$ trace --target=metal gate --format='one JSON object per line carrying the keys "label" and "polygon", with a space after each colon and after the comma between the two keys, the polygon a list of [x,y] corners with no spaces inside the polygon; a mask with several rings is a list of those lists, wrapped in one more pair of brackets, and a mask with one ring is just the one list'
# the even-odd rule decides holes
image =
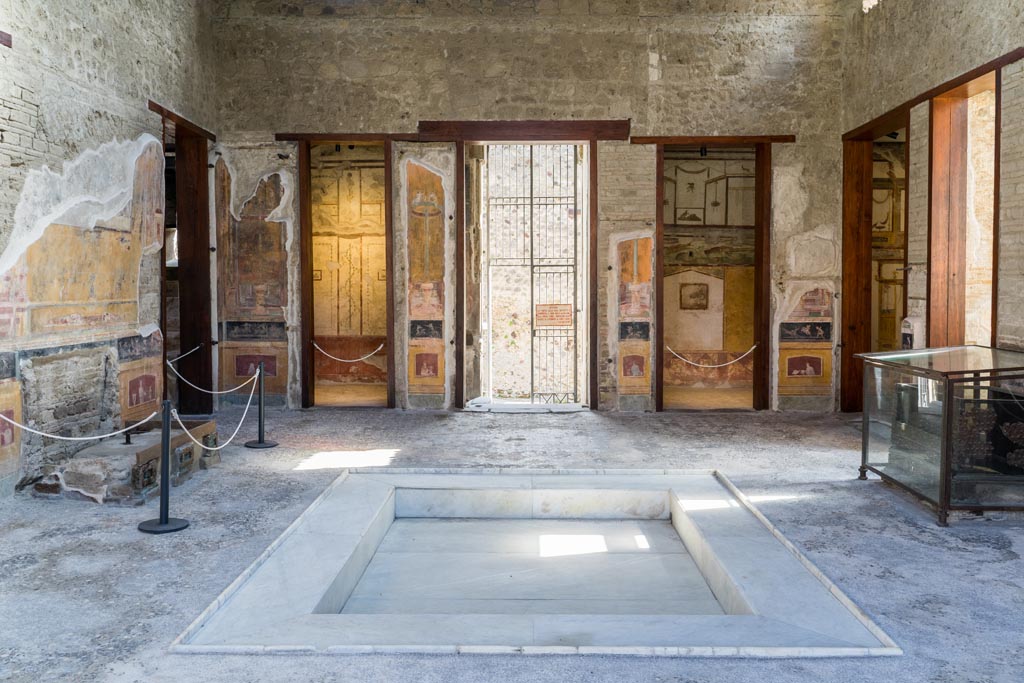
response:
{"label": "metal gate", "polygon": [[532,403],[575,403],[580,402],[578,326],[580,303],[578,260],[580,255],[579,158],[576,145],[488,145],[486,149],[488,306],[490,312],[492,285],[498,278],[514,278],[508,268],[526,269],[530,290],[520,298],[524,306],[528,303],[530,354],[529,398]]}

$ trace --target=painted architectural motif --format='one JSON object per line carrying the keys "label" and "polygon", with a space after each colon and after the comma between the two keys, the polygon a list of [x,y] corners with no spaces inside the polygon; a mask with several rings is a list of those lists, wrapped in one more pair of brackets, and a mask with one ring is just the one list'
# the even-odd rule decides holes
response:
{"label": "painted architectural motif", "polygon": [[653,240],[648,237],[621,240],[616,247],[618,273],[618,389],[620,395],[647,395],[651,393],[652,306]]}
{"label": "painted architectural motif", "polygon": [[407,202],[406,209],[408,256],[408,314],[410,321],[408,361],[408,387],[411,394],[443,394],[445,383],[445,346],[443,336],[444,311],[445,235],[445,192],[440,174],[415,161],[408,161],[405,176]]}

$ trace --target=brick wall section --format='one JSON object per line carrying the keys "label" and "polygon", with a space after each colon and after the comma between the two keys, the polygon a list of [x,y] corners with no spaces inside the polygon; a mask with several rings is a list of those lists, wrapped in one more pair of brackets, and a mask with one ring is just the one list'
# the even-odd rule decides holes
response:
{"label": "brick wall section", "polygon": [[907,259],[910,269],[907,273],[908,316],[926,317],[927,312],[928,243],[929,185],[929,153],[928,149],[930,105],[926,102],[917,106],[911,111],[909,136],[910,154],[908,176]]}
{"label": "brick wall section", "polygon": [[[45,432],[70,436],[85,436],[113,431],[121,427],[118,393],[118,362],[116,349],[103,344],[57,351],[42,350],[39,355],[25,354],[20,367],[25,415],[33,420],[34,427]],[[22,439],[23,474],[32,475],[44,464],[57,463],[92,443],[56,441],[25,432]]]}
{"label": "brick wall section", "polygon": [[617,332],[609,327],[609,302],[614,294],[609,288],[615,288],[613,271],[608,268],[614,264],[615,254],[611,253],[611,247],[615,234],[646,230],[654,234],[657,208],[656,201],[656,148],[652,145],[634,145],[627,142],[610,141],[598,143],[598,247],[597,251],[598,275],[598,378],[600,390],[600,408],[605,409],[653,410],[653,396],[645,397],[630,396],[627,400],[628,405],[623,405],[617,392]]}
{"label": "brick wall section", "polygon": [[1000,165],[1000,183],[997,345],[1024,350],[1024,243],[1024,59],[1004,68],[1002,74],[1002,103]]}

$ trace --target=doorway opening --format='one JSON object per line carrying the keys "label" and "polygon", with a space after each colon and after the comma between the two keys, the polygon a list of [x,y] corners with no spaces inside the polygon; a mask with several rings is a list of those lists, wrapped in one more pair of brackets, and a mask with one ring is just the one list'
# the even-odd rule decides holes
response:
{"label": "doorway opening", "polygon": [[889,351],[901,349],[901,325],[906,309],[907,236],[906,219],[907,129],[903,127],[872,141],[871,220],[871,352]]}
{"label": "doorway opening", "polygon": [[759,376],[755,366],[757,303],[758,241],[757,150],[754,146],[720,147],[664,145],[660,170],[662,187],[662,236],[660,242],[660,335],[662,339],[661,409],[753,409]]}
{"label": "doorway opening", "polygon": [[386,407],[388,403],[388,301],[386,167],[385,142],[334,142],[310,146],[310,178],[313,347],[314,405],[356,407]]}
{"label": "doorway opening", "polygon": [[[215,387],[210,238],[208,143],[217,140],[213,134],[150,100],[149,110],[161,116],[165,172],[164,248],[161,269],[161,333],[164,340],[165,359],[174,361],[174,374],[164,367],[164,397],[171,400],[180,414],[189,416],[210,415],[214,410],[213,396],[194,387]],[[178,381],[178,373],[187,381]]]}
{"label": "doorway opening", "polygon": [[465,377],[468,409],[551,407],[562,409],[582,408],[587,402],[588,373],[589,285],[589,159],[585,144],[467,144],[466,151],[466,328]]}

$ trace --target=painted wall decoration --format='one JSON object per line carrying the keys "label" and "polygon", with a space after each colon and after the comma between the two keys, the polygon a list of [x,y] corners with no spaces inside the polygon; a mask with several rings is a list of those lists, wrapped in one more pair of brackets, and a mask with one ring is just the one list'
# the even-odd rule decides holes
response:
{"label": "painted wall decoration", "polygon": [[817,395],[831,395],[833,350],[831,343],[817,344],[802,343],[797,345],[782,347],[779,352],[779,394],[796,396]]}
{"label": "painted wall decoration", "polygon": [[679,310],[707,310],[709,305],[709,288],[707,283],[681,283],[679,289]]}
{"label": "painted wall decoration", "polygon": [[749,226],[754,224],[754,154],[716,158],[714,154],[705,157],[687,158],[697,152],[676,152],[676,158],[666,158],[664,170],[664,221],[666,225],[682,225],[686,224],[709,225]]}
{"label": "painted wall decoration", "polygon": [[[152,288],[155,283],[140,283],[142,257],[160,250],[163,238],[163,157],[158,143],[148,135],[124,145],[137,147],[132,152],[136,157],[124,160],[125,172],[134,174],[121,180],[128,185],[120,194],[107,187],[103,194],[115,198],[109,214],[92,215],[81,207],[68,208],[53,221],[37,231],[37,238],[19,250],[14,235],[2,259],[11,264],[0,276],[0,339],[53,339],[54,343],[94,339],[109,339],[139,325],[139,302],[143,289]],[[26,182],[26,193],[33,194],[32,183]],[[102,211],[99,200],[93,200],[95,210]],[[74,196],[73,188],[60,188],[69,195]],[[67,203],[71,201],[67,195],[59,195]],[[51,207],[38,207],[41,214]],[[83,198],[81,204],[89,204],[91,199]]]}
{"label": "painted wall decoration", "polygon": [[[222,342],[218,345],[219,361],[219,384],[222,389],[236,386],[251,377],[259,360],[264,359],[269,366],[264,379],[266,393],[272,395],[286,394],[288,377],[286,309],[287,303],[287,226],[285,221],[273,218],[283,205],[286,193],[281,174],[276,173],[263,177],[256,183],[254,194],[242,204],[236,216],[233,207],[231,172],[224,160],[219,159],[214,171],[218,268],[220,283],[218,287],[219,313]],[[244,390],[221,400],[245,400],[248,395]]]}
{"label": "painted wall decoration", "polygon": [[650,341],[650,323],[646,322],[637,322],[623,322],[619,324],[619,337],[620,341],[634,340],[639,341]]}
{"label": "painted wall decoration", "polygon": [[159,409],[163,394],[163,338],[158,330],[145,337],[138,335],[119,338],[117,343],[121,416],[124,423],[143,419]]}
{"label": "painted wall decoration", "polygon": [[[20,383],[15,375],[15,353],[0,353],[0,412],[7,418],[15,421],[22,422],[22,401],[20,387]],[[15,474],[19,466],[21,437],[21,432],[6,422],[0,421],[0,479]]]}
{"label": "painted wall decoration", "polygon": [[698,388],[732,388],[751,387],[753,383],[753,355],[748,355],[737,362],[733,362],[743,354],[739,352],[692,352],[686,352],[685,357],[695,363],[705,366],[713,366],[722,365],[722,367],[699,367],[680,361],[670,354],[666,353],[666,363],[663,380],[666,386],[682,386]]}
{"label": "painted wall decoration", "polygon": [[650,393],[651,389],[650,360],[650,342],[642,341],[625,341],[620,343],[619,350],[620,355],[618,385],[620,394],[627,395],[641,395]]}
{"label": "painted wall decoration", "polygon": [[724,309],[726,296],[724,270],[719,268],[688,269],[665,277],[666,304],[664,308],[665,340],[667,345],[679,353],[691,351],[723,351],[725,330]]}
{"label": "painted wall decoration", "polygon": [[258,322],[230,321],[225,323],[225,339],[235,341],[254,341],[258,340],[271,341],[286,341],[287,337],[285,324],[281,322]]}
{"label": "painted wall decoration", "polygon": [[445,209],[445,191],[441,174],[411,159],[406,165],[405,183],[408,259],[408,313],[410,320],[410,337],[408,354],[409,392],[415,394],[444,394],[445,345],[443,338],[444,310],[445,234],[446,230]]}
{"label": "painted wall decoration", "polygon": [[216,166],[215,179],[218,243],[218,267],[221,274],[221,318],[226,321],[278,321],[284,318],[283,308],[287,303],[286,235],[284,222],[269,219],[284,199],[284,188],[279,174],[273,174],[260,180],[253,196],[244,203],[237,218],[230,211],[230,174],[224,160],[219,160]]}
{"label": "painted wall decoration", "polygon": [[264,362],[264,378],[277,377],[277,356],[265,354],[239,354],[234,357],[235,377],[251,377],[256,373],[260,362]]}
{"label": "painted wall decoration", "polygon": [[833,292],[829,289],[820,287],[805,291],[799,298],[796,305],[779,327],[778,394],[784,396],[831,395],[832,390],[833,332]]}
{"label": "painted wall decoration", "polygon": [[652,355],[651,350],[653,283],[653,240],[649,237],[625,238],[618,242],[616,249],[618,272],[617,318],[618,322],[618,390],[620,395],[646,395],[651,393],[651,369]]}
{"label": "painted wall decoration", "polygon": [[[133,140],[110,142],[88,150],[54,170],[46,166],[28,171],[15,209],[9,239],[0,257],[0,344],[26,354],[0,353],[0,413],[48,432],[58,431],[72,420],[81,434],[101,427],[109,416],[119,416],[124,423],[150,414],[158,404],[162,391],[162,338],[124,343],[144,329],[156,327],[159,313],[159,261],[164,239],[164,157],[160,142],[147,133]],[[0,497],[10,492],[13,477],[35,478],[88,444],[23,439],[19,430],[0,424]],[[53,410],[53,386],[60,392],[61,410]],[[18,373],[15,366],[27,362],[32,372]],[[116,374],[106,382],[108,370]]]}
{"label": "painted wall decoration", "polygon": [[806,291],[801,297],[798,304],[786,320],[821,319],[831,320],[833,313],[833,293],[829,290],[822,287]]}
{"label": "painted wall decoration", "polygon": [[780,324],[780,341],[804,342],[827,341],[831,340],[832,330],[832,321],[816,321],[787,321]]}
{"label": "painted wall decoration", "polygon": [[[663,382],[666,387],[717,388],[745,388],[753,385],[752,355],[735,362],[753,345],[754,275],[754,229],[682,224],[665,227],[664,282],[666,297],[664,304],[665,341]],[[710,199],[718,205],[705,207],[714,214],[707,222],[749,224],[744,212],[753,199],[743,194],[749,184],[745,178],[747,162],[717,160],[715,172],[708,175]],[[721,368],[702,368],[680,361],[668,348],[701,365],[731,364]]]}
{"label": "painted wall decoration", "polygon": [[618,255],[620,272],[619,293],[619,320],[646,320],[650,318],[652,293],[652,240],[648,238],[626,240],[618,245]]}
{"label": "painted wall decoration", "polygon": [[819,377],[823,376],[823,363],[821,358],[814,356],[805,356],[792,356],[787,359],[786,373],[788,377]]}
{"label": "painted wall decoration", "polygon": [[410,338],[417,339],[441,339],[443,336],[442,321],[438,320],[412,320],[410,323]]}
{"label": "painted wall decoration", "polygon": [[[264,386],[267,394],[285,394],[288,374],[288,355],[287,342],[268,342],[264,341],[234,342],[223,341],[217,346],[220,350],[220,386],[225,389],[236,386],[253,376],[260,360],[265,362]],[[229,396],[229,400],[245,402],[249,395],[249,386],[244,389]]]}

